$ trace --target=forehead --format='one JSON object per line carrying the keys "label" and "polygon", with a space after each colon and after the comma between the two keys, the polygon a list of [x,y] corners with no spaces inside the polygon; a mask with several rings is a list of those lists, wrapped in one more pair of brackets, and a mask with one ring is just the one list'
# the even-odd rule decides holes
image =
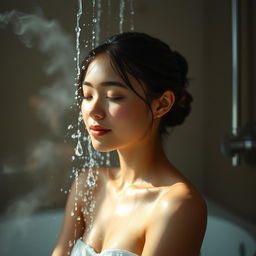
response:
{"label": "forehead", "polygon": [[93,82],[93,80],[99,81],[106,80],[112,80],[114,79],[121,82],[122,80],[120,76],[117,72],[118,71],[114,70],[112,63],[111,65],[111,60],[107,53],[102,53],[98,55],[91,61],[91,62],[88,67],[84,78],[87,82]]}

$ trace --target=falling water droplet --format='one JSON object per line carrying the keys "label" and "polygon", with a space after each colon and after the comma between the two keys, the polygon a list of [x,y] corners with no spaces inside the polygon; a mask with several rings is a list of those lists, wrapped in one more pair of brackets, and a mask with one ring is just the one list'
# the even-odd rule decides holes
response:
{"label": "falling water droplet", "polygon": [[80,140],[78,140],[77,145],[75,149],[75,154],[78,156],[82,156],[83,155],[83,151],[82,146]]}
{"label": "falling water droplet", "polygon": [[91,187],[93,187],[96,183],[96,179],[93,174],[93,171],[90,169],[88,174],[87,181],[86,181],[88,186]]}
{"label": "falling water droplet", "polygon": [[[81,132],[79,128],[77,131],[77,137],[80,138],[81,136]],[[81,115],[81,112],[80,113]]]}
{"label": "falling water droplet", "polygon": [[68,127],[68,130],[73,129],[73,125],[71,123]]}
{"label": "falling water droplet", "polygon": [[81,112],[80,113],[80,114],[78,118],[78,120],[80,123],[83,119]]}

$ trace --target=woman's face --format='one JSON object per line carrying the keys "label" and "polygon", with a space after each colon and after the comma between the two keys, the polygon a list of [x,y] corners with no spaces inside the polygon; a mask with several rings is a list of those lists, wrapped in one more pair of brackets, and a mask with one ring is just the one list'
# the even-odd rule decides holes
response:
{"label": "woman's face", "polygon": [[[109,55],[102,53],[95,57],[95,59],[89,64],[82,86],[84,96],[81,107],[82,115],[87,129],[92,140],[93,147],[99,151],[110,151],[133,146],[145,139],[149,136],[152,126],[152,115],[148,107],[123,81],[111,65]],[[134,88],[141,96],[145,97],[142,89],[138,82],[133,77],[129,77],[130,81]]]}

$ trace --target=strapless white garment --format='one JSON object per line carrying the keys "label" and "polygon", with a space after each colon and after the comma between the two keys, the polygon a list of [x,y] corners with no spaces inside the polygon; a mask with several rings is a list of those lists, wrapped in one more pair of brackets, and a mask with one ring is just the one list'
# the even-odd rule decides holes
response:
{"label": "strapless white garment", "polygon": [[71,256],[138,256],[138,255],[126,250],[114,249],[108,249],[101,251],[103,252],[98,253],[91,247],[82,241],[83,240],[78,239],[75,244],[71,252]]}

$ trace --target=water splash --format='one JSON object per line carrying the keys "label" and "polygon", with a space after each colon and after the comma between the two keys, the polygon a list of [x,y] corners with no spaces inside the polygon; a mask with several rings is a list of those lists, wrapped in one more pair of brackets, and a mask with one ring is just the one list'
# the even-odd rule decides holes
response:
{"label": "water splash", "polygon": [[[86,161],[88,161],[88,157],[86,157],[83,149],[83,145],[88,148],[89,156],[93,154],[88,146],[88,134],[82,134],[80,128],[83,124],[82,123],[82,114],[79,108],[79,101],[81,100],[78,92],[79,88],[77,86],[75,93],[75,98],[77,101],[76,105],[73,107],[77,107],[79,115],[77,120],[76,131],[71,134],[71,139],[76,140],[76,145],[74,149],[74,154],[71,159],[75,165],[75,160],[80,161],[86,159],[85,163],[81,164],[77,167],[73,166],[72,170],[72,174],[74,175],[75,197],[74,207],[70,214],[73,218],[78,215],[74,213],[78,210],[78,200],[79,198],[85,202],[88,206],[85,210],[92,209],[93,202],[92,190],[95,185],[96,181],[96,177],[92,174],[91,167],[87,172],[87,180],[90,181],[85,183],[85,191],[89,193],[90,196],[83,194],[83,192],[79,190],[79,175],[81,171],[85,171]],[[75,29],[76,35],[76,69],[77,73],[76,80],[77,82],[81,73],[80,66],[80,35],[81,31],[80,24],[80,19],[83,13],[82,6],[82,0],[78,0],[78,9],[76,17],[76,25]],[[95,25],[97,20],[94,16],[95,10],[95,6],[96,2],[93,0],[92,30],[92,48],[95,44]],[[74,237],[76,237],[77,230],[77,226],[80,225],[80,221],[76,218],[75,222]],[[86,223],[87,223],[86,227],[91,227],[91,218],[87,218]],[[67,127],[73,130],[74,126],[71,124]],[[76,241],[71,241],[73,245]],[[76,82],[76,86],[78,85]]]}
{"label": "water splash", "polygon": [[[82,210],[87,221],[86,229],[87,233],[91,228],[93,221],[93,213],[95,205],[94,194],[94,190],[97,186],[97,182],[100,166],[111,166],[110,153],[101,153],[96,151],[92,148],[91,139],[86,132],[81,133],[82,120],[83,120],[80,110],[76,130],[71,136],[72,140],[76,140],[76,144],[72,158],[73,161],[78,160],[84,160],[83,166],[73,167],[72,172],[75,178],[75,186],[76,198],[74,208],[70,215],[74,216],[77,209],[77,202],[78,198],[86,203],[86,207]],[[102,16],[102,0],[91,0],[92,7],[91,22],[87,25],[91,26],[91,47],[92,49],[99,45],[100,35],[100,27]],[[80,46],[79,42],[81,30],[79,22],[82,15],[82,0],[78,0],[78,6],[76,28],[75,27],[76,37],[76,61],[77,79],[80,74],[79,62],[80,58]],[[119,32],[122,33],[124,29],[125,9],[126,0],[120,0],[119,9]],[[130,29],[134,31],[134,9],[133,0],[128,0],[130,11]],[[79,191],[78,187],[79,181],[79,174],[82,170],[86,172],[86,178],[83,191]],[[107,6],[108,10],[107,14],[111,17],[112,5],[111,0],[107,0]],[[75,99],[79,101],[79,94],[77,90],[75,93]],[[74,130],[75,126],[69,124],[68,129],[70,130]],[[88,47],[89,40],[85,38],[85,46]],[[84,23],[82,27],[86,26]],[[86,151],[82,148],[86,148]]]}

